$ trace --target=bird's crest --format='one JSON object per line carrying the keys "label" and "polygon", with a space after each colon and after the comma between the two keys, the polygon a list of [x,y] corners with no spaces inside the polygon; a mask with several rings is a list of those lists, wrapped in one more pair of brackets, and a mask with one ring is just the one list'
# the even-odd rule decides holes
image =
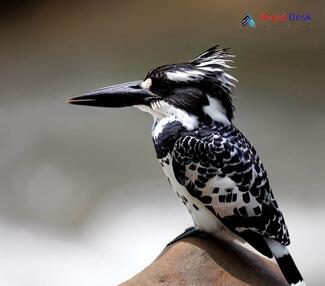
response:
{"label": "bird's crest", "polygon": [[224,68],[230,68],[232,67],[227,64],[233,62],[232,58],[236,57],[230,52],[229,53],[229,49],[223,48],[222,48],[219,45],[212,47],[189,62],[197,66],[198,68],[202,70],[214,72],[219,71],[224,71]]}
{"label": "bird's crest", "polygon": [[205,72],[207,76],[211,77],[215,77],[216,81],[218,82],[220,87],[227,93],[231,96],[232,90],[235,86],[234,82],[238,82],[238,80],[232,76],[227,72],[227,69],[234,68],[228,64],[234,63],[232,59],[236,56],[231,53],[229,49],[225,48],[221,48],[221,47],[217,45],[209,49],[189,62],[194,65],[195,65],[198,70]]}
{"label": "bird's crest", "polygon": [[238,82],[238,80],[229,74],[227,70],[233,67],[229,65],[234,61],[232,60],[235,56],[231,53],[229,49],[222,48],[219,45],[212,47],[195,58],[187,63],[176,65],[175,68],[169,68],[166,72],[167,77],[171,80],[179,82],[194,82],[201,81],[205,79],[209,82],[213,82],[223,90],[227,94],[231,95],[232,91],[235,86],[234,82]]}

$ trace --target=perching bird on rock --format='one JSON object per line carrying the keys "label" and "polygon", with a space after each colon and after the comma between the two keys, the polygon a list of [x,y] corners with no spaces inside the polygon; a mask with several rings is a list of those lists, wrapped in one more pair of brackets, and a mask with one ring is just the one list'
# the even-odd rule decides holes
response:
{"label": "perching bird on rock", "polygon": [[214,46],[189,62],[164,65],[151,70],[144,79],[98,89],[68,100],[72,104],[107,107],[118,107],[133,106],[153,116],[152,138],[158,159],[174,191],[186,206],[192,216],[195,226],[177,237],[174,241],[201,232],[228,239],[240,238],[248,243],[262,254],[270,258],[274,256],[282,272],[290,285],[306,285],[287,248],[290,242],[286,224],[272,192],[266,172],[253,146],[232,123],[234,111],[232,92],[235,86],[236,79],[228,73],[233,56],[229,50]]}

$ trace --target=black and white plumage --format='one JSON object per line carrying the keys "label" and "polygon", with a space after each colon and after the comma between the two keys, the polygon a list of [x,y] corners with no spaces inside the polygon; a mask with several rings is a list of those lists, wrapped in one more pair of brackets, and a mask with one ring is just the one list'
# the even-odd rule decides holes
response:
{"label": "black and white plumage", "polygon": [[305,285],[301,276],[286,246],[290,243],[288,231],[282,214],[274,197],[264,168],[254,148],[241,132],[232,123],[234,108],[232,102],[232,92],[236,79],[228,73],[233,56],[228,50],[216,46],[208,50],[191,61],[184,63],[164,65],[150,71],[143,81],[132,82],[99,89],[69,100],[73,104],[113,107],[134,106],[153,115],[154,119],[152,135],[157,157],[174,191],[186,206],[193,217],[195,228],[208,233],[228,239],[241,238],[261,253],[270,258],[275,257],[285,277],[290,285]]}

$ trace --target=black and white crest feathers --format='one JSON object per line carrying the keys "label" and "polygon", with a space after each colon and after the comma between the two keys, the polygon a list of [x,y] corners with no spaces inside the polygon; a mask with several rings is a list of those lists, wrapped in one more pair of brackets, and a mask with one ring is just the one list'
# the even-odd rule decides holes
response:
{"label": "black and white crest feathers", "polygon": [[229,95],[232,93],[232,89],[236,86],[233,82],[237,82],[237,79],[230,75],[226,70],[233,67],[228,64],[233,62],[232,58],[236,57],[228,50],[230,49],[222,48],[218,46],[214,46],[192,60],[190,63],[196,66],[198,70],[205,72],[207,76],[211,76],[214,74],[218,83],[219,83],[221,88],[225,90]]}
{"label": "black and white crest feathers", "polygon": [[165,69],[165,73],[170,80],[177,82],[200,82],[205,80],[210,82],[211,81],[215,81],[226,93],[231,94],[237,80],[227,72],[227,69],[233,68],[228,64],[233,62],[232,58],[236,57],[228,49],[218,46],[214,46],[187,63],[162,66],[168,69]]}
{"label": "black and white crest feathers", "polygon": [[229,121],[232,121],[234,109],[232,95],[235,85],[236,79],[227,72],[231,68],[230,64],[234,56],[229,50],[218,46],[214,46],[190,61],[183,63],[164,65],[150,71],[146,77],[151,79],[152,84],[150,88],[153,92],[163,97],[166,102],[170,101],[174,105],[191,113],[195,110],[194,114],[200,118],[204,118],[203,107],[210,104],[209,97],[218,101],[224,110]]}

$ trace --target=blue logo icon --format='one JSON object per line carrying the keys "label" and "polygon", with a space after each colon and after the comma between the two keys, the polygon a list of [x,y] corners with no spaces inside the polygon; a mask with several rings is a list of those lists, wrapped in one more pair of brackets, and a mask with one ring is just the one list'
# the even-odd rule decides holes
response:
{"label": "blue logo icon", "polygon": [[241,24],[244,28],[245,27],[247,26],[251,28],[255,28],[256,26],[254,19],[249,15],[247,15],[242,19]]}

